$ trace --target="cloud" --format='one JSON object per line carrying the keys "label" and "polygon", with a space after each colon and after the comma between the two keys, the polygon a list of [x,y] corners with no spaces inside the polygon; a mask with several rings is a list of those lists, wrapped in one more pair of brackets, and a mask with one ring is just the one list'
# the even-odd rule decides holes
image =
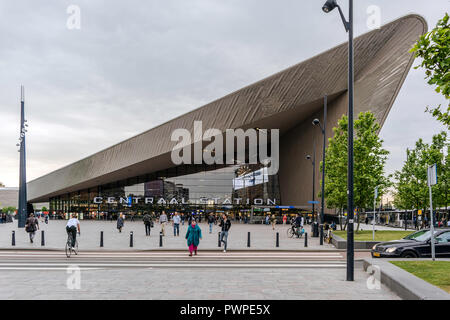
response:
{"label": "cloud", "polygon": [[[10,186],[18,186],[18,154],[15,146],[19,129],[19,86],[24,83],[26,91],[26,112],[30,125],[27,141],[28,163],[28,180],[36,178],[171,119],[348,40],[337,12],[326,15],[321,11],[322,1],[281,0],[277,1],[243,0],[93,1],[24,1],[1,1],[0,37],[3,43],[0,52],[0,118],[2,122],[0,129],[0,180]],[[400,166],[405,147],[419,138],[440,130],[434,120],[422,112],[425,106],[439,100],[433,90],[425,84],[419,70],[410,73],[388,118],[381,133],[392,153],[388,164],[389,172]],[[375,2],[381,7],[382,24],[413,11],[423,14],[432,26],[443,14],[447,1],[434,1],[433,5],[420,1],[384,1]],[[355,5],[355,35],[366,33],[366,8],[374,1],[358,1]],[[81,10],[81,30],[67,30],[67,6],[77,4]],[[398,121],[404,119],[406,111],[409,126],[399,126]],[[342,6],[346,13],[346,2]]]}

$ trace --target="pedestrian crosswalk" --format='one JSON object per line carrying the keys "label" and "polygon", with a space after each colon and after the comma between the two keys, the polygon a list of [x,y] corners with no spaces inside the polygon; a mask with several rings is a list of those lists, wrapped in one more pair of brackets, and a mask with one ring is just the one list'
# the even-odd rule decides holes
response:
{"label": "pedestrian crosswalk", "polygon": [[219,251],[204,251],[193,257],[189,257],[186,251],[138,251],[134,252],[94,251],[81,252],[77,255],[67,259],[63,251],[21,251],[0,251],[0,270],[64,270],[74,266],[83,270],[91,270],[121,268],[141,268],[145,269],[162,268],[345,268],[345,260],[340,252],[319,252],[315,251],[301,252],[291,251],[287,252],[273,251],[240,251],[223,253]]}

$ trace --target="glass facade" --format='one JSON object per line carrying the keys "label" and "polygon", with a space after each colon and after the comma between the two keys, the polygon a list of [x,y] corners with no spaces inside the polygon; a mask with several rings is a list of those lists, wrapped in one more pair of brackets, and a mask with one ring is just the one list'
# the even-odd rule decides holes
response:
{"label": "glass facade", "polygon": [[232,166],[216,165],[211,166],[203,165],[184,165],[153,173],[127,179],[55,197],[50,199],[50,211],[64,218],[70,213],[81,213],[84,219],[101,219],[109,217],[115,218],[121,212],[131,215],[142,215],[144,211],[155,212],[175,210],[182,212],[191,212],[202,213],[227,211],[231,213],[249,212],[252,206],[275,206],[281,203],[278,180],[278,175],[268,175],[267,169],[261,165],[236,165]]}

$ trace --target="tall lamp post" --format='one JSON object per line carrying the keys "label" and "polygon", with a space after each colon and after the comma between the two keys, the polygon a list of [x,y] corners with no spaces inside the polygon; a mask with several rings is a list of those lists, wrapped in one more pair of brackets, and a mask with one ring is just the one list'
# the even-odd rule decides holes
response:
{"label": "tall lamp post", "polygon": [[[311,203],[312,205],[312,209],[313,221],[315,221],[315,214],[314,216],[315,210],[315,161],[316,163],[315,155],[316,151],[315,153],[316,146],[315,148],[315,141],[313,144],[313,157],[312,157],[309,155],[306,156],[306,159],[311,161],[312,163],[312,187],[312,199]],[[314,235],[314,231],[312,236],[317,236],[315,235]]]}
{"label": "tall lamp post", "polygon": [[20,133],[19,142],[15,146],[19,147],[20,157],[19,182],[19,192],[18,215],[18,227],[21,228],[25,227],[25,223],[27,218],[27,197],[26,174],[26,162],[25,141],[25,137],[27,130],[28,125],[24,115],[24,88],[25,87],[21,86],[21,118]]}
{"label": "tall lamp post", "polygon": [[324,106],[323,125],[321,124],[319,119],[314,119],[312,123],[313,123],[314,126],[319,125],[320,128],[323,136],[323,143],[322,166],[322,182],[321,201],[320,224],[320,245],[323,245],[323,238],[324,210],[324,205],[325,183],[325,162],[326,134],[325,132],[326,128],[327,106],[327,95],[325,95],[324,98]]}
{"label": "tall lamp post", "polygon": [[349,0],[349,19],[347,22],[341,9],[335,0],[327,0],[321,9],[327,14],[337,7],[346,31],[348,34],[348,110],[348,166],[347,189],[348,198],[347,201],[347,216],[348,220],[347,237],[347,270],[346,281],[354,281],[354,219],[353,182],[353,98],[354,100],[353,93],[354,76],[353,65],[354,60],[353,49],[353,0]]}

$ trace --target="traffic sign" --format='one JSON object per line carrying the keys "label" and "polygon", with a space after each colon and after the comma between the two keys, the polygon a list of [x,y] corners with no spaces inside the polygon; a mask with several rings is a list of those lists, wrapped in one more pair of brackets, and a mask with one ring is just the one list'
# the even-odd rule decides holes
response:
{"label": "traffic sign", "polygon": [[437,184],[437,175],[436,164],[432,164],[434,165],[428,167],[427,174],[428,186],[432,186]]}
{"label": "traffic sign", "polygon": [[316,201],[308,201],[309,204],[317,204],[320,202]]}

